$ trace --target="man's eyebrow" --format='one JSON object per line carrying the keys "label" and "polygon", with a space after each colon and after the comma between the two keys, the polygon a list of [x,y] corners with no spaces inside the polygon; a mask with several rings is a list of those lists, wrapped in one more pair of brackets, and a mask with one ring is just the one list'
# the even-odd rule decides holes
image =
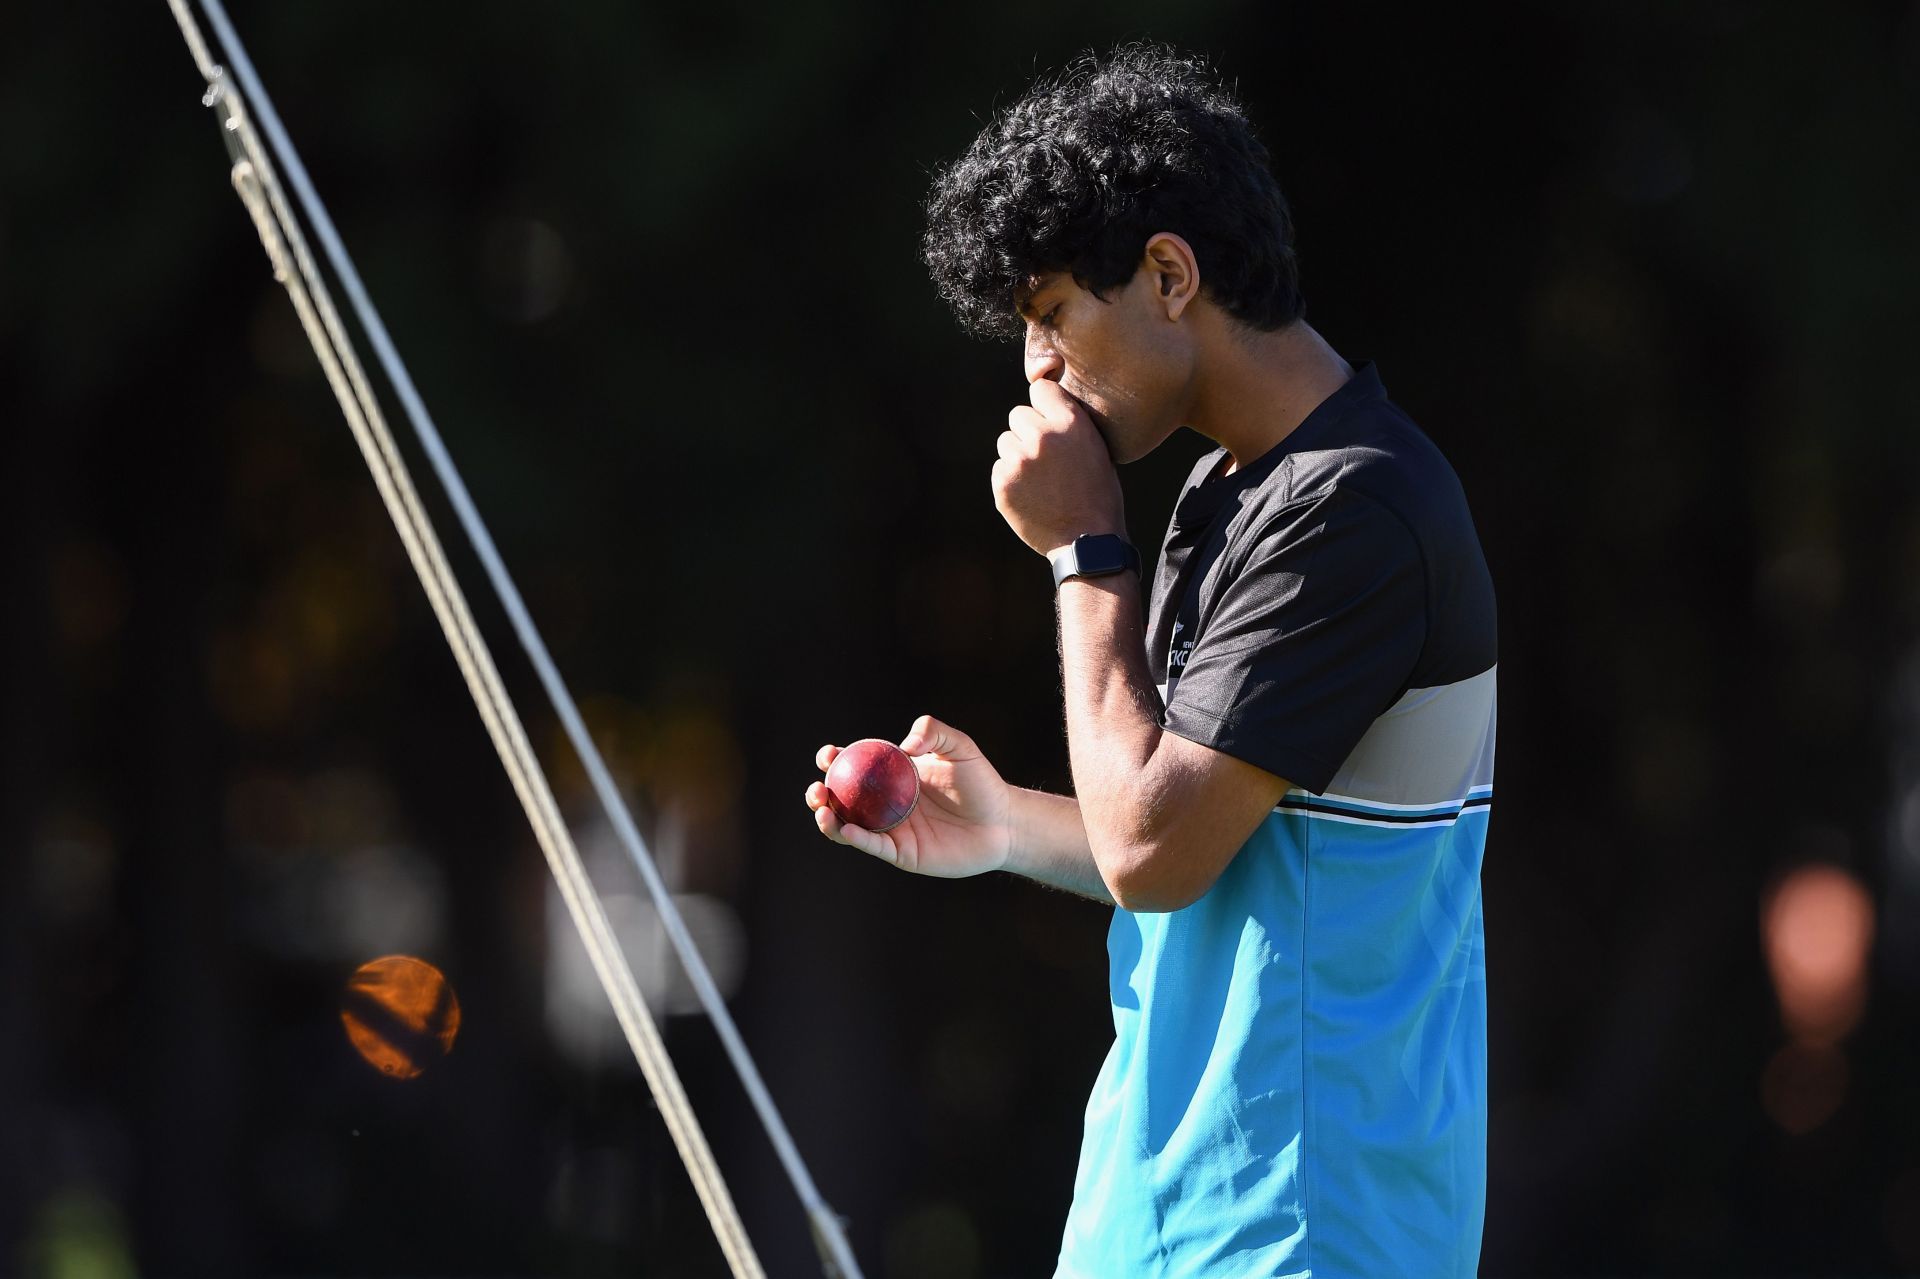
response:
{"label": "man's eyebrow", "polygon": [[1015,290],[1014,297],[1014,305],[1017,312],[1023,319],[1036,319],[1033,310],[1034,299],[1045,291],[1046,285],[1024,286]]}

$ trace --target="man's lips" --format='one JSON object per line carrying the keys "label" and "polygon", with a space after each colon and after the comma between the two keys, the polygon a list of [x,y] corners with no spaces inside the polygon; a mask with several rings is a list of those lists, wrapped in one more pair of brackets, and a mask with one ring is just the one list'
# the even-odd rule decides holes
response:
{"label": "man's lips", "polygon": [[1108,422],[1104,415],[1092,407],[1085,398],[1067,388],[1062,384],[1061,389],[1066,392],[1076,405],[1083,410],[1100,430],[1104,437],[1107,433]]}

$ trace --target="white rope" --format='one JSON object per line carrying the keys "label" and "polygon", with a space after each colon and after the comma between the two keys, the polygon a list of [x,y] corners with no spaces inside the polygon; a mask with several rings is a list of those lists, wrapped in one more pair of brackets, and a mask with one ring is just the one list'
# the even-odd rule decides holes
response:
{"label": "white rope", "polygon": [[213,61],[184,0],[168,0],[197,65],[209,84],[206,102],[220,110],[230,151],[234,152],[233,182],[289,295],[362,451],[576,925],[735,1275],[746,1279],[763,1273],[713,1158],[514,709],[455,579],[316,265],[280,187],[274,165],[253,127],[252,103],[387,372],[592,780],[604,808],[653,895],[659,916],[717,1030],[809,1215],[827,1275],[861,1279],[837,1217],[819,1196],[619,793],[390,340],[217,0],[201,0],[245,90],[244,98]]}
{"label": "white rope", "polygon": [[[693,1181],[734,1275],[754,1279],[763,1275],[712,1156],[610,926],[494,666],[447,565],[377,408],[365,395],[364,379],[348,355],[345,359],[327,338],[338,322],[299,272],[289,269],[288,248],[253,156],[236,161],[231,176],[321,361],[457,661],[561,891],[564,900]],[[243,138],[249,131],[229,98],[229,119]]]}

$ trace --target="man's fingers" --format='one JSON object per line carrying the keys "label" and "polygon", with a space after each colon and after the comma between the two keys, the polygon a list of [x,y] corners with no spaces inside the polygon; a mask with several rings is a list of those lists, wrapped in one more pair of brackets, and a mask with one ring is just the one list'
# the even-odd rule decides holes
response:
{"label": "man's fingers", "polygon": [[857,826],[843,824],[841,830],[842,839],[850,846],[890,864],[897,864],[897,851],[892,838],[888,835],[871,832]]}
{"label": "man's fingers", "polygon": [[970,753],[974,750],[972,741],[963,733],[929,715],[921,715],[914,723],[909,732],[900,743],[901,750],[910,755],[935,754],[945,756]]}
{"label": "man's fingers", "polygon": [[897,864],[897,851],[890,837],[868,831],[863,828],[843,823],[828,807],[815,810],[816,825],[827,838],[878,858],[891,864]]}
{"label": "man's fingers", "polygon": [[1029,384],[1029,397],[1033,410],[1050,422],[1061,425],[1069,424],[1082,409],[1081,404],[1052,379],[1042,378]]}
{"label": "man's fingers", "polygon": [[1004,497],[1008,479],[1014,472],[1018,464],[1013,459],[1001,458],[994,463],[990,476],[991,485],[994,495],[996,508],[1005,517],[1008,513]]}
{"label": "man's fingers", "polygon": [[1030,452],[1036,447],[1042,434],[1053,424],[1045,415],[1026,405],[1013,407],[1008,414],[1008,433]]}
{"label": "man's fingers", "polygon": [[897,850],[890,836],[879,834],[843,822],[830,806],[825,785],[819,781],[809,785],[805,793],[805,801],[814,814],[816,825],[822,834],[832,841],[848,846],[893,864],[897,864]]}
{"label": "man's fingers", "polygon": [[824,772],[830,767],[834,759],[838,755],[840,748],[831,744],[827,744],[820,747],[816,754],[816,765]]}

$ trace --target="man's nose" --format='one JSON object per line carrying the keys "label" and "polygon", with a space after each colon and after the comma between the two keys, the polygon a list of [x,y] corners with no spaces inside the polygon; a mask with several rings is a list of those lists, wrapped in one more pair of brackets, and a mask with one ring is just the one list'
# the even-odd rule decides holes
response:
{"label": "man's nose", "polygon": [[1064,360],[1043,335],[1035,333],[1030,327],[1024,349],[1024,370],[1026,378],[1030,385],[1040,380],[1059,381],[1064,373]]}

